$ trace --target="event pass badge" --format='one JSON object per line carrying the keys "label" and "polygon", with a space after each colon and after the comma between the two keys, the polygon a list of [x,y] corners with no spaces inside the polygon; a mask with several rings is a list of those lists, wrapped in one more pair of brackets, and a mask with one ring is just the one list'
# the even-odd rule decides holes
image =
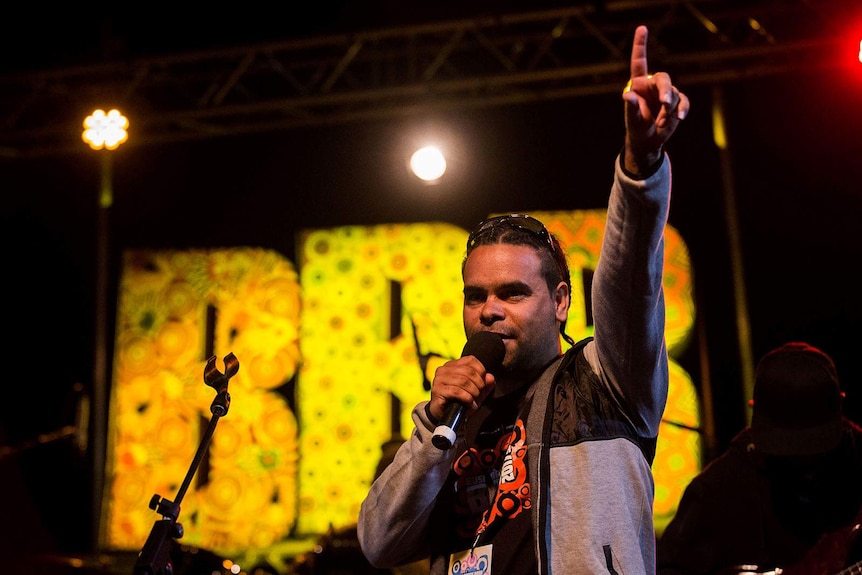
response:
{"label": "event pass badge", "polygon": [[492,544],[489,544],[452,554],[449,561],[448,575],[491,575]]}

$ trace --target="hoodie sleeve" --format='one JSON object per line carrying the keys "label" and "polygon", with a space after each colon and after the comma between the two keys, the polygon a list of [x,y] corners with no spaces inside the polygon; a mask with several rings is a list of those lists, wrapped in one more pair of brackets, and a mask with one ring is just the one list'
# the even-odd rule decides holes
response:
{"label": "hoodie sleeve", "polygon": [[430,553],[430,519],[438,494],[446,482],[458,447],[447,450],[440,450],[431,443],[434,425],[426,416],[425,401],[413,408],[412,416],[415,426],[410,438],[399,448],[393,460],[373,483],[368,494],[361,505],[357,528],[359,541],[363,553],[372,565],[379,568],[390,568],[427,557]]}
{"label": "hoodie sleeve", "polygon": [[622,168],[621,157],[617,157],[614,181],[609,199],[607,221],[600,257],[592,284],[593,313],[595,329],[594,345],[586,350],[590,362],[632,418],[632,422],[644,437],[656,437],[666,401],[668,382],[668,364],[665,340],[665,305],[662,284],[664,256],[664,230],[668,219],[671,185],[670,161],[666,154],[656,171],[643,180],[632,179]]}

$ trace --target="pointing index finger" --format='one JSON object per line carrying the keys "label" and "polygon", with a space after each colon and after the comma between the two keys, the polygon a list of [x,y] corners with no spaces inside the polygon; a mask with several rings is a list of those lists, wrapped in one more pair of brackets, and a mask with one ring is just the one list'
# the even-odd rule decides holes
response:
{"label": "pointing index finger", "polygon": [[648,75],[647,58],[647,41],[648,31],[646,26],[641,25],[636,29],[632,48],[630,70],[632,79],[638,77]]}

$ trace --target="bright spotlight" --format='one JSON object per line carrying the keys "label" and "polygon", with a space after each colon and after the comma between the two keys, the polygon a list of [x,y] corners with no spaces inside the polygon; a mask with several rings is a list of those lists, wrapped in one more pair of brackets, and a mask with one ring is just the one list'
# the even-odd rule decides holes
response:
{"label": "bright spotlight", "polygon": [[128,139],[127,129],[129,125],[128,119],[115,109],[110,110],[107,114],[101,109],[97,109],[83,121],[83,125],[85,129],[81,138],[94,150],[104,149],[113,150]]}
{"label": "bright spotlight", "polygon": [[425,181],[430,182],[437,180],[442,176],[446,169],[446,161],[440,150],[434,146],[427,146],[418,150],[411,156],[410,163],[411,169],[416,176]]}

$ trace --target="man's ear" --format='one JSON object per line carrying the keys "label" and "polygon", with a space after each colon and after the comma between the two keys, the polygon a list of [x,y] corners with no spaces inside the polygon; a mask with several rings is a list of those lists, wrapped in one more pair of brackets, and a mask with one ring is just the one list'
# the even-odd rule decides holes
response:
{"label": "man's ear", "polygon": [[561,322],[567,321],[568,315],[568,310],[571,303],[569,286],[566,283],[561,281],[558,284],[554,292],[554,299],[556,311],[556,319]]}

